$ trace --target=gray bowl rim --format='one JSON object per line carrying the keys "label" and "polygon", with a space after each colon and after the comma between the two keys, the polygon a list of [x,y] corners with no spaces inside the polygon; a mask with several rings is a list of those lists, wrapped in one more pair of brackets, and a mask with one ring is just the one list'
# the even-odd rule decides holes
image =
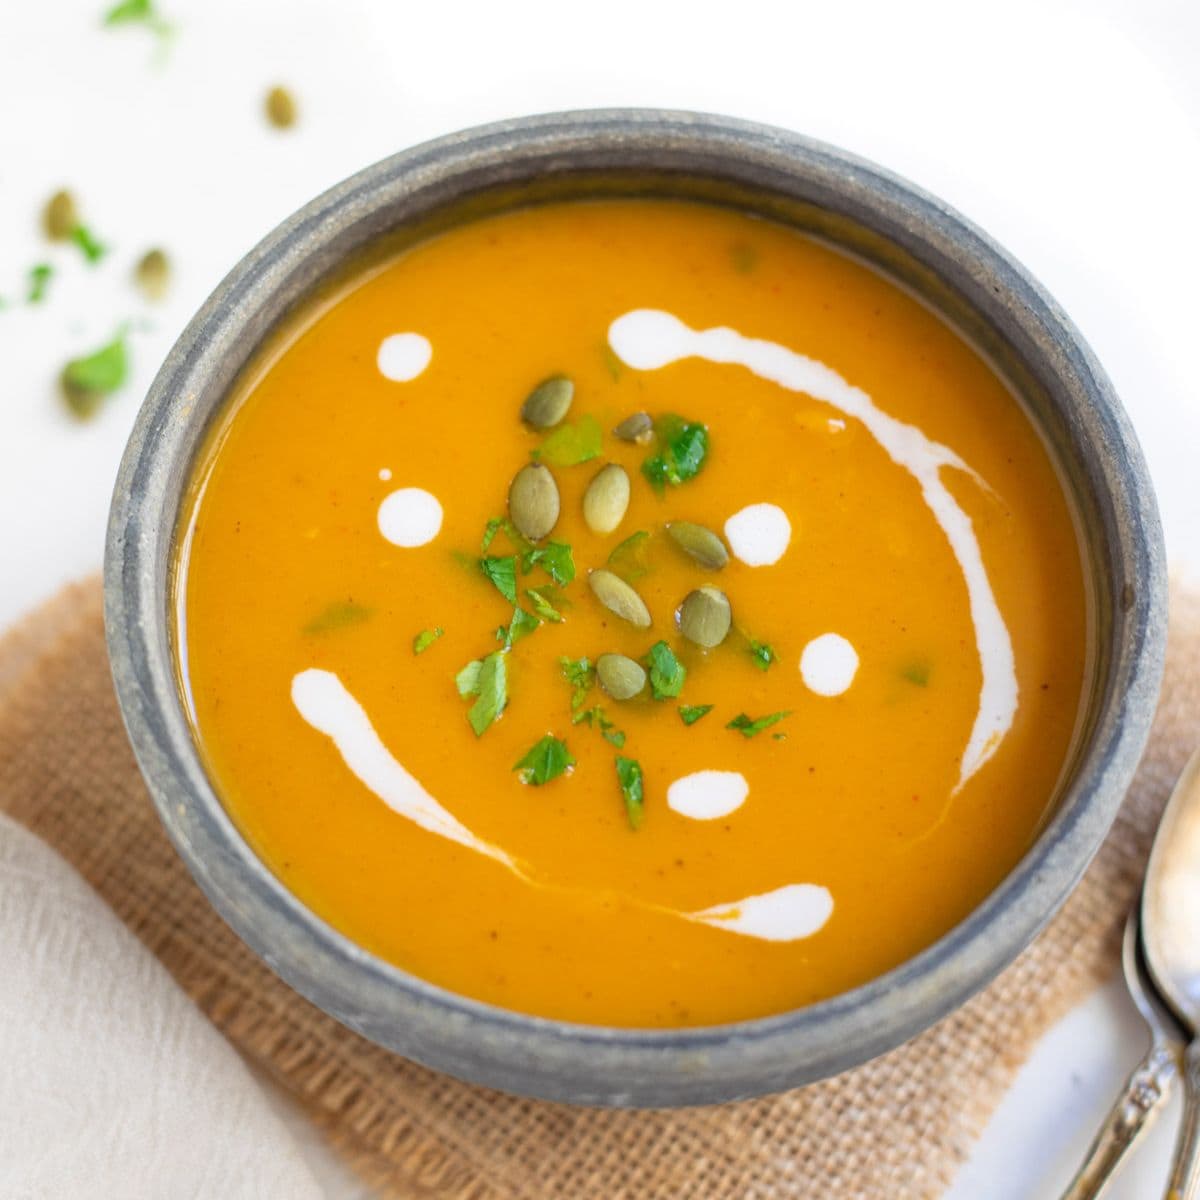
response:
{"label": "gray bowl rim", "polygon": [[[139,413],[119,471],[108,524],[104,577],[106,635],[118,700],[136,758],[167,832],[200,886],[236,933],[290,985],[350,1027],[404,1056],[467,1080],[521,1094],[581,1104],[661,1107],[721,1102],[775,1092],[838,1073],[893,1048],[931,1025],[983,987],[1035,937],[1077,883],[1113,821],[1144,747],[1157,699],[1165,647],[1167,596],[1163,546],[1153,491],[1135,435],[1105,374],[1079,332],[1031,275],[983,232],[935,197],[868,161],[792,132],[716,115],[649,109],[613,109],[546,114],[473,128],[405,150],[334,186],[282,223],[234,267],[187,327],[165,361]],[[666,169],[687,177],[732,178],[794,196],[822,197],[833,206],[867,205],[853,215],[901,245],[972,300],[991,290],[997,310],[1051,354],[1077,409],[1111,505],[1112,587],[1124,578],[1124,604],[1114,601],[1110,683],[1077,776],[1027,855],[977,909],[936,943],[879,978],[826,1000],[767,1018],[685,1029],[633,1029],[574,1024],[505,1010],[444,990],[373,956],[312,913],[262,864],[232,823],[203,771],[172,668],[168,579],[173,529],[160,517],[183,484],[167,468],[207,377],[235,334],[244,338],[258,303],[354,212],[440,187],[446,196],[586,166],[612,172]]]}

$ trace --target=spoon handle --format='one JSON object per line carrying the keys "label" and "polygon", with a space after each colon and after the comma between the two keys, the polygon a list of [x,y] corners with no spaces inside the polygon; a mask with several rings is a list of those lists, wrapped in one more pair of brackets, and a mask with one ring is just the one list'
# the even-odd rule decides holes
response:
{"label": "spoon handle", "polygon": [[1197,1200],[1200,1196],[1200,1037],[1188,1045],[1184,1057],[1185,1104],[1183,1117],[1176,1144],[1170,1180],[1166,1195],[1167,1200]]}
{"label": "spoon handle", "polygon": [[1176,1055],[1168,1044],[1156,1041],[1131,1073],[1091,1146],[1083,1164],[1060,1200],[1092,1200],[1101,1195],[1125,1155],[1152,1122],[1164,1103],[1177,1072]]}

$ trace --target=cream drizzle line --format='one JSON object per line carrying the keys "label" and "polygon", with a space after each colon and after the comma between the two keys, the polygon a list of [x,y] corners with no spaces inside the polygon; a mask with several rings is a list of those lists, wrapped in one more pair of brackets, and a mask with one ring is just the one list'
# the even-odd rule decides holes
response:
{"label": "cream drizzle line", "polygon": [[[526,865],[475,834],[448,812],[384,746],[364,709],[333,672],[313,668],[298,673],[292,680],[291,698],[299,714],[308,724],[331,739],[352,774],[395,812],[430,832],[495,860],[529,885],[595,900],[607,894],[546,883],[532,877]],[[642,909],[769,941],[791,941],[810,936],[825,924],[832,912],[833,902],[827,890],[811,884],[795,884],[694,912],[674,910],[629,896],[613,894],[615,899]]]}
{"label": "cream drizzle line", "polygon": [[956,792],[989,760],[1012,725],[1017,706],[1018,690],[1011,638],[996,601],[970,519],[939,478],[942,466],[962,470],[984,487],[988,486],[952,449],[931,440],[916,426],[905,424],[876,407],[870,396],[826,365],[771,341],[746,337],[731,328],[692,329],[669,312],[645,309],[628,312],[612,322],[608,336],[611,349],[631,368],[651,371],[690,357],[742,366],[758,377],[829,404],[863,424],[892,460],[909,472],[921,486],[922,497],[945,534],[964,575],[982,673],[978,713],[961,760]]}

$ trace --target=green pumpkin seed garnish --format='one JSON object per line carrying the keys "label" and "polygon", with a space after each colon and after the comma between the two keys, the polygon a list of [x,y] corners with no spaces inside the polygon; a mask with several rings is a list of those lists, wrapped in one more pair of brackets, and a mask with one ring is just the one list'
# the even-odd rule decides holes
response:
{"label": "green pumpkin seed garnish", "polygon": [[286,87],[276,85],[269,90],[264,100],[264,110],[270,124],[279,129],[290,129],[297,121],[297,106],[294,96]]}
{"label": "green pumpkin seed garnish", "polygon": [[573,382],[565,376],[555,376],[542,381],[528,396],[521,407],[521,419],[527,424],[538,430],[548,429],[557,425],[564,419],[572,404],[574,388]]}
{"label": "green pumpkin seed garnish", "polygon": [[630,699],[642,692],[646,685],[647,675],[645,669],[633,659],[619,654],[607,653],[599,656],[596,662],[596,672],[600,683],[606,692],[616,700],[621,701]]}
{"label": "green pumpkin seed garnish", "polygon": [[675,521],[667,524],[666,529],[673,541],[692,558],[706,568],[718,570],[724,567],[729,561],[728,551],[723,541],[718,535],[702,525],[687,521]]}
{"label": "green pumpkin seed garnish", "polygon": [[160,249],[155,248],[149,251],[140,259],[135,269],[135,283],[149,301],[159,301],[164,297],[168,288],[170,276],[170,266],[166,254]]}
{"label": "green pumpkin seed garnish", "polygon": [[590,572],[588,578],[592,592],[607,609],[636,627],[644,629],[651,626],[651,616],[643,600],[632,587],[611,571],[601,568]]}
{"label": "green pumpkin seed garnish", "polygon": [[630,479],[624,468],[617,464],[609,464],[601,469],[588,485],[583,497],[583,513],[585,522],[593,533],[604,535],[610,534],[619,526],[627,511],[630,498]]}
{"label": "green pumpkin seed garnish", "polygon": [[711,649],[721,644],[727,635],[731,625],[731,607],[726,595],[717,588],[706,585],[689,593],[679,609],[679,628],[684,637],[702,647]]}
{"label": "green pumpkin seed garnish", "polygon": [[42,218],[44,232],[51,241],[67,241],[80,222],[77,207],[71,193],[65,190],[60,190],[51,197],[43,209]]}
{"label": "green pumpkin seed garnish", "polygon": [[623,441],[643,445],[649,442],[653,435],[653,422],[648,413],[643,411],[635,413],[621,421],[613,430],[614,436]]}
{"label": "green pumpkin seed garnish", "polygon": [[551,532],[558,520],[560,509],[559,491],[553,475],[548,468],[540,464],[529,464],[518,471],[510,486],[508,500],[510,517],[517,530],[530,541],[539,541]]}

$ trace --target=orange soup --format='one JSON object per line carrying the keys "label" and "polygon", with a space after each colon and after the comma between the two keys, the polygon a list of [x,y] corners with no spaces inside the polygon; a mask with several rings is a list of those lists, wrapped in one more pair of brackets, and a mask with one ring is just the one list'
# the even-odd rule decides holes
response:
{"label": "orange soup", "polygon": [[1015,395],[978,351],[922,303],[867,265],[799,232],[720,207],[656,200],[604,200],[528,208],[469,222],[379,262],[296,316],[237,391],[197,470],[178,566],[181,675],[209,771],[233,819],[260,857],[308,907],[370,951],[441,987],[513,1010],[589,1024],[659,1027],[718,1023],[782,1012],[853,987],[903,962],[958,924],[1017,863],[1048,813],[1071,749],[1085,683],[1087,612],[1082,561],[1070,507],[1048,451]]}

